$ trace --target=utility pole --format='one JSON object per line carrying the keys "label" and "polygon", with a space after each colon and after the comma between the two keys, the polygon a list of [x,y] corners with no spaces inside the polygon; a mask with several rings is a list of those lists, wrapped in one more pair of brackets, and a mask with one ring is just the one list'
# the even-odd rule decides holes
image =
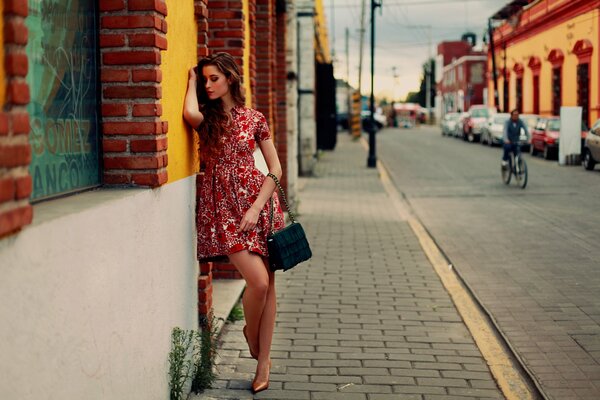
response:
{"label": "utility pole", "polygon": [[350,28],[346,27],[345,32],[345,40],[346,74],[346,78],[347,110],[347,118],[348,128],[349,132],[352,132],[352,94],[350,88],[350,73],[349,50],[349,29]]}
{"label": "utility pole", "polygon": [[350,72],[349,51],[349,28],[346,27],[345,32],[345,44],[346,64],[346,79],[348,84],[349,84],[350,78]]}
{"label": "utility pole", "polygon": [[504,113],[507,113],[508,111],[509,94],[508,91],[509,86],[507,72],[506,66],[507,67],[506,61],[507,57],[506,42],[504,39],[503,44],[503,65],[504,63],[503,72],[503,107]]}
{"label": "utility pole", "polygon": [[376,129],[374,115],[375,109],[374,86],[374,66],[375,44],[375,9],[383,5],[375,0],[371,0],[371,84],[370,113],[369,136],[369,154],[367,162],[367,166],[370,168],[375,168],[377,164],[375,135]]}
{"label": "utility pole", "polygon": [[399,77],[396,66],[392,66],[392,71],[394,82],[393,99],[392,99],[390,116],[392,121],[392,125],[393,127],[397,127],[398,126],[395,106],[397,97],[397,91],[398,77]]}
{"label": "utility pole", "polygon": [[[361,97],[361,103],[362,101],[362,91],[361,93],[362,85],[362,76],[363,54],[364,41],[365,25],[365,14],[366,0],[362,0],[361,5],[361,21],[359,33],[359,56],[358,79],[358,89],[357,87],[358,92]],[[362,110],[362,103],[361,108]]]}
{"label": "utility pole", "polygon": [[488,29],[490,44],[490,49],[492,57],[493,80],[494,82],[494,100],[496,108],[499,113],[500,110],[499,103],[498,84],[498,80],[496,62],[495,44],[493,36],[492,22],[491,17],[488,21]]}
{"label": "utility pole", "polygon": [[432,38],[431,40],[432,35],[431,34],[432,26],[428,24],[428,55],[426,71],[427,76],[426,83],[426,98],[427,116],[427,120],[430,125],[432,123],[431,102],[431,77],[432,73],[431,56],[431,44]]}
{"label": "utility pole", "polygon": [[392,75],[394,80],[393,100],[397,99],[396,98],[397,83],[398,75],[397,69],[396,65],[391,67],[392,71]]}

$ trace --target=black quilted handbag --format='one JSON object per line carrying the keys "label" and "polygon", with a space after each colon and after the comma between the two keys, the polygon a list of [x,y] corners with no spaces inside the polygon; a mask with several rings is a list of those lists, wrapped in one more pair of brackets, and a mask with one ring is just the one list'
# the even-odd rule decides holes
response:
{"label": "black quilted handbag", "polygon": [[296,221],[287,201],[285,194],[277,177],[271,173],[267,175],[272,178],[275,182],[288,211],[291,224],[279,231],[273,233],[273,221],[274,203],[271,197],[270,226],[271,233],[267,236],[267,246],[269,254],[269,266],[272,271],[281,270],[286,271],[292,268],[298,264],[311,258],[312,253],[304,231],[300,223]]}

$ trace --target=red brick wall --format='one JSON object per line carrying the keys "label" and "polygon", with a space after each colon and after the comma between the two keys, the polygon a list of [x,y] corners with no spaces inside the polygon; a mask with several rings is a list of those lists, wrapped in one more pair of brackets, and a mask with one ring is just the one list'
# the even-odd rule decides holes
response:
{"label": "red brick wall", "polygon": [[226,257],[222,260],[213,262],[212,271],[213,279],[242,279],[241,274],[237,270],[235,266],[228,261]]}
{"label": "red brick wall", "polygon": [[200,274],[198,278],[198,308],[199,320],[202,321],[204,317],[208,316],[211,311],[213,303],[212,297],[213,291],[212,278],[213,280],[212,269],[212,262],[200,262]]}
{"label": "red brick wall", "polygon": [[[203,327],[208,321],[208,316],[210,315],[213,303],[213,287],[212,283],[213,279],[212,266],[214,264],[210,263],[200,263],[200,267],[198,279],[198,314],[200,323]],[[195,0],[195,15],[198,27],[197,46],[197,54],[198,58],[204,57],[209,54],[209,10],[207,6],[207,0]],[[196,185],[199,185],[204,175],[198,174],[196,178]],[[198,205],[198,198],[196,198],[196,202]],[[197,197],[199,192],[196,193]]]}
{"label": "red brick wall", "polygon": [[167,142],[168,122],[161,121],[162,109],[160,102],[162,95],[161,83],[162,79],[160,51],[167,49],[167,24],[165,19],[167,8],[164,0],[99,0],[100,18],[101,82],[102,95],[101,99],[103,164],[103,180],[105,184],[118,184],[148,186],[152,187],[159,186],[167,182]]}
{"label": "red brick wall", "polygon": [[208,19],[209,13],[207,5],[207,0],[194,0],[195,11],[195,15],[197,23],[198,28],[197,45],[197,57],[204,57],[208,55],[208,50],[209,38],[208,34],[209,30],[209,26]]}
{"label": "red brick wall", "polygon": [[276,132],[276,147],[281,163],[283,171],[281,182],[284,188],[288,188],[287,143],[287,80],[286,57],[286,13],[282,10],[278,10],[276,17],[276,44],[275,59],[276,61],[274,74],[275,106],[275,119],[276,123],[274,128]]}
{"label": "red brick wall", "polygon": [[[256,28],[254,37],[256,38],[256,45],[253,52],[256,58],[256,88],[254,91],[256,95],[256,108],[264,114],[272,130],[274,121],[273,108],[273,78],[274,55],[273,46],[275,37],[273,31],[272,17],[274,5],[272,0],[256,0]],[[272,132],[274,137],[275,132]]]}
{"label": "red brick wall", "polygon": [[252,105],[256,106],[257,102],[256,95],[256,87],[257,83],[256,78],[257,75],[256,70],[257,65],[256,56],[257,43],[256,36],[256,0],[248,0],[249,4],[249,15],[250,43],[248,44],[250,47],[249,65],[250,73],[250,84],[252,92]]}
{"label": "red brick wall", "polygon": [[222,1],[210,1],[208,13],[208,47],[211,54],[222,51],[227,52],[233,56],[240,67],[243,68],[244,30],[244,21],[241,0],[224,0]]}
{"label": "red brick wall", "polygon": [[25,25],[25,18],[28,12],[27,2],[22,0],[5,0],[3,13],[4,23],[4,42],[3,46],[5,66],[6,84],[5,103],[0,113],[0,205],[2,210],[0,214],[0,237],[17,231],[32,221],[33,211],[28,199],[32,191],[32,182],[28,168],[31,161],[31,150],[28,137],[30,129],[29,115],[26,108],[30,100],[30,94],[26,78],[28,67],[28,62],[25,50],[28,39],[28,31]]}

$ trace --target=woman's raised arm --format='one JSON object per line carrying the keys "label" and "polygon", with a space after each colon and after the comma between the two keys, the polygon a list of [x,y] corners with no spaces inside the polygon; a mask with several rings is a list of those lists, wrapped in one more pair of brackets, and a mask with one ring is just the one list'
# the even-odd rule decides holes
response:
{"label": "woman's raised arm", "polygon": [[196,67],[192,67],[189,71],[189,76],[187,92],[185,97],[183,115],[184,118],[189,125],[195,129],[203,122],[204,118],[203,114],[200,112],[199,107],[196,90],[197,80]]}

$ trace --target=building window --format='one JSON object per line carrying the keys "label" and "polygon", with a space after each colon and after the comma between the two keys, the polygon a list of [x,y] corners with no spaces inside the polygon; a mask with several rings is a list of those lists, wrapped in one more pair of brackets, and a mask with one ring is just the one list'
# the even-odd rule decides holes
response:
{"label": "building window", "polygon": [[533,113],[535,114],[539,114],[540,110],[539,104],[540,102],[540,83],[539,85],[540,80],[539,75],[534,75],[533,78]]}
{"label": "building window", "polygon": [[577,90],[578,104],[582,109],[582,121],[586,127],[590,126],[589,121],[589,104],[590,100],[589,91],[589,63],[585,63],[583,64],[579,64],[577,68]]}
{"label": "building window", "polygon": [[470,83],[476,85],[484,83],[484,67],[485,67],[484,63],[476,63],[471,65],[470,70]]}
{"label": "building window", "polygon": [[552,114],[556,116],[560,115],[560,110],[562,99],[562,86],[561,82],[562,68],[558,67],[553,69],[552,78]]}
{"label": "building window", "polygon": [[523,113],[523,78],[519,76],[516,80],[516,109],[518,109],[519,113]]}
{"label": "building window", "polygon": [[30,171],[33,181],[32,200],[41,200],[99,185],[100,181],[100,151],[98,122],[97,47],[97,13],[95,0],[81,0],[76,7],[69,6],[67,2],[30,1],[28,8],[29,13],[26,22],[29,33],[29,38],[26,50],[30,64],[27,81],[31,90],[31,100],[28,106],[31,123],[30,141],[32,152]]}

